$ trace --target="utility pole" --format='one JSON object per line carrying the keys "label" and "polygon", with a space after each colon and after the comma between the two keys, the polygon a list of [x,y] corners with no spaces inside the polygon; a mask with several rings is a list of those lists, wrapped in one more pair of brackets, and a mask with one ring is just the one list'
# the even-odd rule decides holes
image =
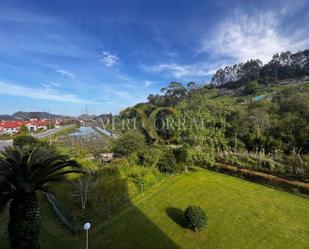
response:
{"label": "utility pole", "polygon": [[[49,120],[49,125],[48,129],[49,127],[49,132],[51,132],[50,129],[51,131],[51,119],[50,110],[48,110]],[[49,143],[51,146],[51,133],[49,135]]]}
{"label": "utility pole", "polygon": [[88,116],[88,107],[86,103],[85,106],[85,115]]}

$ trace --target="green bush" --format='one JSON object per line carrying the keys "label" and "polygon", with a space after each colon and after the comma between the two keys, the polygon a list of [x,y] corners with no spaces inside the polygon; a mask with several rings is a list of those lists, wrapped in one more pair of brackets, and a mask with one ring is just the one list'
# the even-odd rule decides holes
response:
{"label": "green bush", "polygon": [[29,135],[23,134],[16,136],[13,141],[13,146],[17,146],[21,147],[26,146],[35,146],[38,145],[43,146],[47,145],[43,142],[41,142],[37,139]]}
{"label": "green bush", "polygon": [[138,153],[138,164],[147,167],[156,167],[157,164],[160,158],[162,153],[160,149],[152,146],[153,147],[147,147],[142,150]]}
{"label": "green bush", "polygon": [[29,132],[28,127],[26,125],[22,125],[19,130],[19,134],[23,134],[27,135]]}
{"label": "green bush", "polygon": [[197,147],[193,148],[190,148],[188,151],[188,162],[189,164],[194,165],[205,168],[213,166],[215,162],[215,156],[212,150],[208,150],[203,148]]}
{"label": "green bush", "polygon": [[207,227],[207,217],[203,209],[198,206],[189,206],[185,211],[185,218],[187,227],[194,230],[195,231],[200,231]]}
{"label": "green bush", "polygon": [[259,85],[257,81],[253,81],[249,83],[248,83],[244,89],[244,94],[255,94],[259,88]]}
{"label": "green bush", "polygon": [[131,131],[122,135],[122,136],[115,140],[114,145],[114,152],[121,155],[126,156],[139,151],[145,146],[145,137],[140,133],[135,131]]}
{"label": "green bush", "polygon": [[162,150],[162,155],[157,164],[157,166],[160,172],[170,174],[172,174],[183,171],[184,169],[184,165],[179,163],[177,163],[176,159],[173,153],[171,148],[166,148],[163,152]]}
{"label": "green bush", "polygon": [[139,152],[139,150],[136,152],[134,152],[124,158],[128,159],[127,160],[130,166],[131,165],[137,165],[139,160],[138,156]]}
{"label": "green bush", "polygon": [[183,146],[176,148],[173,150],[173,153],[178,163],[182,163],[187,164],[189,161],[190,149],[187,145],[183,145]]}
{"label": "green bush", "polygon": [[132,173],[128,176],[132,179],[132,180],[138,187],[141,194],[143,194],[144,193],[145,185],[146,182],[144,178],[145,178],[145,172],[144,174]]}
{"label": "green bush", "polygon": [[108,166],[112,168],[125,167],[129,167],[130,165],[129,161],[125,158],[116,158],[110,162]]}
{"label": "green bush", "polygon": [[199,146],[191,147],[185,144],[181,147],[180,147],[173,149],[173,153],[176,160],[177,164],[182,164],[184,168],[189,166],[189,167],[193,165],[205,168],[210,167],[215,163],[215,156],[212,150],[208,150],[207,148]]}

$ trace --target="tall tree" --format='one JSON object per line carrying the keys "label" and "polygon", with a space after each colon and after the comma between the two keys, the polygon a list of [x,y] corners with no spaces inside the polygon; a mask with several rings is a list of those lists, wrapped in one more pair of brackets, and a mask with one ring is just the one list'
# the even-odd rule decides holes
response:
{"label": "tall tree", "polygon": [[171,82],[168,87],[162,88],[161,91],[162,92],[164,93],[164,97],[165,97],[169,106],[174,106],[182,99],[186,96],[187,92],[186,88],[180,83],[178,82]]}

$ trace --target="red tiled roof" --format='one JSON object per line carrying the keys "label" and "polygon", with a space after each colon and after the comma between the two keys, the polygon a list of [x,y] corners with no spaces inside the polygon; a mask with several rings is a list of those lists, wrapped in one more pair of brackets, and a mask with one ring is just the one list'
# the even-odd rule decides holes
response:
{"label": "red tiled roof", "polygon": [[29,121],[4,121],[0,122],[0,128],[18,128],[23,125],[31,125],[42,126],[46,126],[50,123],[49,122],[48,120],[33,120]]}
{"label": "red tiled roof", "polygon": [[3,128],[19,128],[22,124],[23,126],[23,123],[18,121],[7,121],[9,122],[4,122],[0,123],[0,126]]}
{"label": "red tiled roof", "polygon": [[49,122],[48,120],[34,120],[29,123],[30,124],[40,126],[46,126],[50,123]]}

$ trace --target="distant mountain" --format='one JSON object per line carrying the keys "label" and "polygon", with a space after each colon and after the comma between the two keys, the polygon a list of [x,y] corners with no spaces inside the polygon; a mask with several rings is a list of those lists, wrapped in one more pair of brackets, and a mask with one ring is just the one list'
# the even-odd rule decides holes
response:
{"label": "distant mountain", "polygon": [[96,115],[83,114],[77,117],[79,120],[91,120],[95,119]]}
{"label": "distant mountain", "polygon": [[39,119],[45,119],[52,118],[50,119],[61,118],[70,118],[67,116],[59,115],[55,114],[51,114],[47,112],[24,112],[20,111],[15,113],[12,115],[0,115],[0,120],[20,120]]}
{"label": "distant mountain", "polygon": [[12,119],[12,116],[10,115],[0,115],[0,120],[8,120]]}
{"label": "distant mountain", "polygon": [[96,120],[111,120],[113,117],[112,113],[108,113],[110,114],[102,114],[95,117]]}
{"label": "distant mountain", "polygon": [[216,71],[216,72],[212,78],[211,83],[212,84],[219,87],[233,88],[237,88],[250,82],[255,80],[262,84],[270,84],[277,83],[278,81],[290,78],[295,78],[309,76],[309,50],[304,50],[293,54],[289,51],[279,54],[275,54],[269,62],[264,65],[260,60],[250,60],[246,62],[237,64],[231,66],[227,66]]}

